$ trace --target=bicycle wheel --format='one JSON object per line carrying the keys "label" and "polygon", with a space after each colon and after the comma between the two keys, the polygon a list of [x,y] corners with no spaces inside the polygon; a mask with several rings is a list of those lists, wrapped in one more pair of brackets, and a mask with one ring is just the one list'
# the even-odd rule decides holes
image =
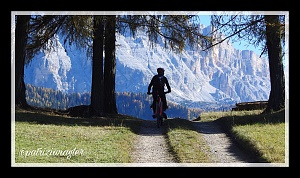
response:
{"label": "bicycle wheel", "polygon": [[163,124],[163,116],[161,114],[160,119],[160,126],[164,125]]}
{"label": "bicycle wheel", "polygon": [[157,118],[157,127],[160,128],[161,124],[161,116],[158,115]]}
{"label": "bicycle wheel", "polygon": [[157,110],[156,114],[157,124],[158,129],[161,125],[162,127],[163,122],[162,109],[162,103],[160,100],[157,104],[156,112]]}

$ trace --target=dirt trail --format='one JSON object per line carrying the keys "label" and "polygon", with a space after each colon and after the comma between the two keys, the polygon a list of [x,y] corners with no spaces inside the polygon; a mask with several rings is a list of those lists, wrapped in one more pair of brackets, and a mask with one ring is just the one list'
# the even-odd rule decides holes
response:
{"label": "dirt trail", "polygon": [[206,141],[206,143],[210,148],[211,154],[215,156],[214,157],[215,163],[254,163],[255,159],[249,156],[243,151],[239,148],[237,146],[231,139],[231,138],[227,136],[217,123],[213,122],[193,122],[194,125],[198,132],[203,136]]}
{"label": "dirt trail", "polygon": [[[155,121],[150,121],[144,123],[141,128],[137,138],[135,142],[135,150],[133,153],[134,163],[144,163],[136,165],[141,166],[198,166],[194,164],[176,163],[174,157],[168,152],[167,147],[167,143],[164,134],[164,127],[157,129]],[[208,145],[210,147],[211,153],[213,156],[213,163],[235,163],[232,165],[227,166],[241,166],[235,164],[240,163],[244,166],[243,163],[252,163],[256,161],[249,157],[233,143],[230,139],[220,128],[216,123],[212,122],[195,122],[193,123],[199,134],[202,134]],[[210,166],[214,166],[217,164],[211,164],[210,162]]]}
{"label": "dirt trail", "polygon": [[156,126],[156,122],[154,121],[148,121],[150,122],[145,122],[141,128],[140,129],[137,140],[135,142],[136,149],[133,155],[136,164],[137,163],[175,163],[175,160],[172,155],[168,152],[167,147],[167,143],[164,134],[164,127],[158,128]]}

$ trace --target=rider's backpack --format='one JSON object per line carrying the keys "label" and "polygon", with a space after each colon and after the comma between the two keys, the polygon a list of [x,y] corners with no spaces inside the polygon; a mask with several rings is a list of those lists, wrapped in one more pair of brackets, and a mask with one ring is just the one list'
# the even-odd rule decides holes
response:
{"label": "rider's backpack", "polygon": [[156,75],[155,78],[154,83],[154,87],[157,88],[163,89],[165,85],[165,77],[164,76],[160,76]]}

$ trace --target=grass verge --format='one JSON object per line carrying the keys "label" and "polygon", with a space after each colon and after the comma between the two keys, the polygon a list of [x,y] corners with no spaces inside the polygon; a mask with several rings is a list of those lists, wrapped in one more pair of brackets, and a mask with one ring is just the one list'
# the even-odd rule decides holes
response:
{"label": "grass verge", "polygon": [[[131,153],[134,147],[133,143],[138,133],[138,129],[141,123],[146,121],[133,117],[125,115],[112,115],[105,117],[82,118],[56,114],[55,112],[35,111],[29,111],[16,109],[14,127],[15,145],[15,163],[131,163]],[[208,113],[202,113],[199,122],[218,122],[230,137],[232,137],[239,145],[243,149],[259,158],[260,162],[273,163],[286,163],[285,143],[286,127],[284,111],[268,114],[261,114],[262,111],[256,110],[254,111],[216,112]],[[167,130],[166,137],[171,151],[179,163],[209,163],[211,160],[205,141],[199,133],[195,131],[190,121],[183,119],[168,119],[165,123]]]}

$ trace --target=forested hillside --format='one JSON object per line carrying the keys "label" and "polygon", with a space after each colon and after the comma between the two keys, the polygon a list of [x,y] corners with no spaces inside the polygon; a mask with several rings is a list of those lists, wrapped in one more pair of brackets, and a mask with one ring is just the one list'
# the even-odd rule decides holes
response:
{"label": "forested hillside", "polygon": [[[86,105],[90,105],[90,93],[76,93],[66,94],[62,92],[47,88],[41,87],[36,87],[26,83],[26,99],[29,105],[38,107],[55,109],[60,110],[65,110],[73,106]],[[121,92],[116,92],[116,100],[118,112],[120,114],[124,114],[137,117],[143,119],[152,119],[152,111],[150,107],[153,98],[145,93]],[[170,102],[168,102],[169,109],[166,112],[169,118],[181,118],[185,119],[192,120],[197,118],[201,112],[208,111],[213,111],[217,109],[208,105],[204,108],[189,108]],[[231,108],[229,105],[227,108],[223,108],[223,110],[230,110]]]}

